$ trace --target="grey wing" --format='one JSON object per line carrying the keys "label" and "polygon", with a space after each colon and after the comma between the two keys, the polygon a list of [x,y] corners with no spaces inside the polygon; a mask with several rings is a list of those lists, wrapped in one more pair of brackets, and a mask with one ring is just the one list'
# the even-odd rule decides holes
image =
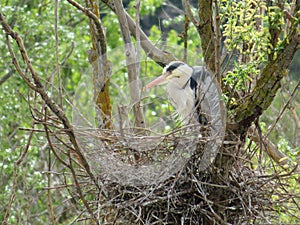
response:
{"label": "grey wing", "polygon": [[221,96],[213,77],[205,67],[197,66],[193,67],[194,71],[192,78],[196,81],[197,85],[198,96],[201,110],[205,115],[208,121],[210,132],[210,137],[206,144],[203,159],[198,167],[202,168],[206,168],[214,159],[222,143],[223,138],[225,133],[225,121],[226,115],[223,104],[220,97]]}
{"label": "grey wing", "polygon": [[210,74],[204,67],[200,66],[196,66],[192,68],[194,70],[191,78],[191,82],[190,84],[191,88],[195,91],[195,106],[196,110],[195,110],[198,115],[198,122],[202,124],[206,125],[210,122],[212,117],[210,107],[209,101],[209,97],[207,95],[206,97],[207,91],[212,88],[208,85],[212,82],[212,78]]}

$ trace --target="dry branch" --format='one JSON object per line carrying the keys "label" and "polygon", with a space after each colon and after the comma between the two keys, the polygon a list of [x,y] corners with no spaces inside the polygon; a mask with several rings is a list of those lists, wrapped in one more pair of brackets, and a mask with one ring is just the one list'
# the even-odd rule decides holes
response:
{"label": "dry branch", "polygon": [[140,84],[139,79],[139,71],[137,71],[139,63],[136,59],[136,55],[135,48],[131,40],[130,31],[128,25],[126,14],[121,1],[119,0],[114,1],[116,15],[117,14],[123,39],[125,46],[126,63],[128,71],[128,77],[130,89],[130,93],[131,103],[133,104],[134,124],[137,127],[145,128],[145,121],[142,108],[140,103],[141,91],[139,84]]}
{"label": "dry branch", "polygon": [[[94,175],[91,171],[90,167],[85,157],[82,152],[81,148],[76,140],[74,131],[72,126],[65,114],[63,110],[52,100],[46,92],[42,83],[39,77],[34,69],[30,60],[27,54],[27,52],[22,39],[19,34],[12,29],[7,23],[3,14],[0,11],[0,20],[3,29],[6,34],[7,38],[7,45],[11,54],[12,60],[13,58],[13,63],[16,69],[19,73],[22,78],[30,88],[39,94],[45,103],[57,117],[61,122],[63,126],[65,132],[69,138],[74,148],[73,149],[78,156],[82,165],[87,173],[94,184],[99,189],[98,183]],[[32,81],[28,78],[22,70],[20,66],[10,45],[8,36],[15,40],[17,44],[23,59],[31,75]],[[82,201],[85,202],[84,196],[80,195],[80,197],[83,197]],[[88,212],[92,213],[92,211],[87,207]],[[78,188],[77,190],[80,194],[80,190]],[[91,214],[92,218],[95,214]],[[76,179],[76,177],[73,178]]]}
{"label": "dry branch", "polygon": [[92,65],[93,69],[94,99],[96,107],[96,112],[98,120],[99,127],[103,127],[109,129],[111,128],[111,111],[112,109],[110,99],[109,89],[110,85],[111,65],[107,58],[107,53],[106,38],[104,29],[100,18],[98,6],[98,1],[93,1],[95,0],[88,1],[88,8],[84,7],[75,1],[71,0],[67,0],[68,2],[81,11],[89,18],[92,43],[93,46],[91,51],[88,52],[88,56],[89,60]]}
{"label": "dry branch", "polygon": [[[137,26],[135,22],[126,11],[124,11],[127,21],[129,29],[132,35],[136,38],[137,34],[137,30],[139,31],[138,35],[140,35],[140,39],[141,45],[143,49],[147,55],[149,57],[157,63],[162,66],[166,65],[170,62],[176,60],[176,59],[173,54],[170,53],[160,49],[153,44],[149,39],[145,33]],[[104,3],[114,12],[116,12],[115,6],[110,2],[112,1],[104,0],[100,0]]]}
{"label": "dry branch", "polygon": [[[17,189],[18,170],[23,161],[26,156],[27,155],[34,132],[35,131],[31,130],[26,144],[19,157],[15,162],[14,164],[13,177],[13,184],[11,188],[11,191],[9,203],[7,205],[6,210],[3,221],[2,220],[2,225],[7,225],[10,214],[15,197]],[[34,129],[35,124],[36,123],[32,122],[31,128]],[[1,18],[1,14],[0,12],[0,16]]]}
{"label": "dry branch", "polygon": [[9,71],[9,72],[2,77],[0,79],[0,86],[5,82],[14,74],[12,70]]}
{"label": "dry branch", "polygon": [[251,127],[250,130],[250,139],[254,141],[259,147],[260,143],[263,143],[262,146],[270,157],[277,163],[282,166],[284,167],[284,165],[288,164],[289,160],[287,156],[285,154],[278,150],[278,148],[267,138],[269,137],[261,137],[258,132],[258,131]]}

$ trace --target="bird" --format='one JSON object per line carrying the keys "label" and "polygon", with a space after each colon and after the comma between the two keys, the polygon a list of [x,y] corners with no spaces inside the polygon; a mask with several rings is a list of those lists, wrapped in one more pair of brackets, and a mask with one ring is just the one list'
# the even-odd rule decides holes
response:
{"label": "bird", "polygon": [[143,89],[144,91],[158,85],[166,84],[166,91],[171,103],[174,107],[177,112],[181,117],[185,123],[195,121],[203,125],[207,125],[209,120],[209,104],[207,104],[207,98],[204,98],[205,92],[209,89],[206,87],[202,87],[206,79],[210,74],[207,69],[203,66],[194,66],[192,67],[185,63],[181,61],[173,61],[164,67],[161,75],[146,85]]}

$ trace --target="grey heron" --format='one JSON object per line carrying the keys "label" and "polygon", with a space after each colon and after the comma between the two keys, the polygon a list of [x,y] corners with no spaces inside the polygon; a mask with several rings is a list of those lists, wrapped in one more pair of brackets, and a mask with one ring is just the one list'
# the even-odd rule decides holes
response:
{"label": "grey heron", "polygon": [[162,75],[155,79],[144,87],[144,91],[154,86],[159,85],[166,84],[166,90],[171,103],[185,122],[187,118],[191,118],[196,120],[200,123],[204,125],[208,124],[209,118],[209,110],[207,102],[207,98],[203,98],[203,97],[208,89],[208,87],[201,87],[201,85],[205,84],[205,80],[210,74],[204,67],[200,66],[196,66],[192,67],[180,61],[173,61],[163,68]]}

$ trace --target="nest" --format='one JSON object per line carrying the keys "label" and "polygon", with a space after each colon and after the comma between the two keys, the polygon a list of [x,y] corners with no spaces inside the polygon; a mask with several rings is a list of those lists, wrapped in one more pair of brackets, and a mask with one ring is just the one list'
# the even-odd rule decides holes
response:
{"label": "nest", "polygon": [[[276,206],[278,202],[274,201],[274,195],[278,194],[275,186],[284,181],[268,176],[263,176],[244,162],[248,156],[247,151],[243,151],[244,156],[230,155],[230,148],[223,145],[222,151],[216,155],[216,160],[204,168],[198,165],[203,165],[204,154],[211,141],[211,130],[207,129],[192,128],[188,126],[162,136],[145,136],[131,135],[118,132],[106,131],[99,132],[95,135],[95,131],[85,132],[79,132],[85,142],[86,155],[94,172],[97,176],[99,184],[98,188],[94,185],[93,192],[98,194],[98,199],[90,203],[94,212],[99,212],[97,220],[104,224],[234,224],[267,223],[277,220]],[[222,161],[230,161],[230,167],[218,164]],[[91,147],[87,148],[89,142]],[[83,186],[83,191],[87,187]],[[199,133],[203,134],[200,138]]]}
{"label": "nest", "polygon": [[168,133],[163,135],[153,134],[149,134],[146,136],[124,131],[100,130],[84,130],[77,129],[76,136],[79,141],[84,148],[85,154],[93,170],[104,180],[108,182],[115,182],[121,185],[137,186],[152,185],[156,185],[163,182],[169,178],[175,173],[183,169],[192,156],[197,152],[202,158],[199,162],[199,169],[205,170],[215,157],[223,137],[219,136],[221,132],[214,132],[213,136],[209,135],[210,128],[196,124],[183,126]]}

